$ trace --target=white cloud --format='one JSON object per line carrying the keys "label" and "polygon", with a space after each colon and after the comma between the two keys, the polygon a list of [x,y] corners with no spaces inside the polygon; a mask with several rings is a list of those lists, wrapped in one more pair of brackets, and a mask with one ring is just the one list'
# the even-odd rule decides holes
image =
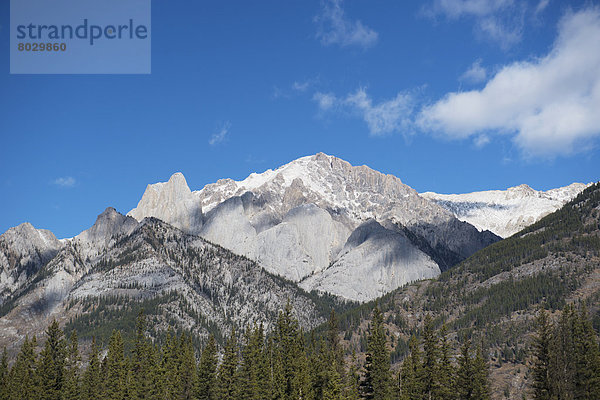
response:
{"label": "white cloud", "polygon": [[318,92],[313,95],[313,100],[317,102],[319,107],[322,111],[326,111],[330,109],[334,106],[337,101],[337,99],[333,94],[329,93],[324,93]]}
{"label": "white cloud", "polygon": [[366,48],[373,46],[377,42],[378,34],[374,30],[364,25],[359,20],[353,21],[347,18],[344,11],[341,7],[343,0],[323,0],[321,13],[314,18],[318,25],[318,29],[317,36],[323,45],[329,45],[336,44],[343,47],[350,46],[356,46]]}
{"label": "white cloud", "polygon": [[512,5],[514,0],[434,0],[431,11],[435,13],[441,13],[446,15],[447,17],[455,19],[465,16],[476,16],[481,17],[493,14]]}
{"label": "white cloud", "polygon": [[540,0],[537,6],[536,7],[534,14],[537,15],[544,11],[547,7],[549,4],[549,0]]}
{"label": "white cloud", "polygon": [[316,93],[312,98],[318,103],[319,107],[322,111],[326,111],[336,107],[347,110],[360,116],[366,123],[369,129],[370,134],[374,136],[381,136],[396,132],[405,132],[410,129],[412,125],[413,100],[411,94],[400,93],[392,99],[374,104],[372,100],[363,88],[359,88],[355,93],[352,93],[343,98],[338,98],[331,94]]}
{"label": "white cloud", "polygon": [[300,82],[296,81],[292,84],[292,88],[297,91],[301,92],[305,92],[310,86],[311,85],[311,81],[307,80],[308,81]]}
{"label": "white cloud", "polygon": [[513,0],[434,0],[424,11],[425,14],[432,17],[442,15],[452,20],[464,18],[472,18],[475,22],[475,30],[481,36],[500,44],[504,49],[508,48],[521,40],[524,23],[524,15],[527,5],[526,3],[517,3]]}
{"label": "white cloud", "polygon": [[209,145],[213,146],[222,142],[226,139],[227,135],[228,135],[231,124],[229,122],[225,122],[221,128],[221,129],[214,133],[209,140]]}
{"label": "white cloud", "polygon": [[76,184],[76,180],[72,177],[70,176],[66,176],[68,177],[60,177],[55,180],[51,183],[58,186],[67,188],[72,187]]}
{"label": "white cloud", "polygon": [[559,24],[559,34],[551,50],[546,56],[530,61],[516,62],[505,66],[488,81],[483,89],[457,93],[450,93],[434,104],[421,110],[417,123],[423,129],[458,139],[485,134],[501,134],[512,135],[514,142],[529,156],[550,156],[572,154],[590,144],[591,140],[600,135],[600,50],[600,8],[590,8],[579,12],[566,15]]}
{"label": "white cloud", "polygon": [[462,74],[460,80],[475,84],[483,82],[487,77],[487,72],[485,68],[481,65],[482,61],[481,59],[477,59],[469,68],[469,69]]}
{"label": "white cloud", "polygon": [[474,139],[474,143],[476,147],[481,148],[488,144],[491,140],[489,136],[484,134],[481,134]]}

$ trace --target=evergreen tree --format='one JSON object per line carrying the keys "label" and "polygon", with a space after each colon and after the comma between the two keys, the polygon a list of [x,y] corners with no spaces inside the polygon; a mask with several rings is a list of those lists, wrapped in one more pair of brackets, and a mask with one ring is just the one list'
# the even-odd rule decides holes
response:
{"label": "evergreen tree", "polygon": [[423,397],[426,399],[430,399],[436,395],[439,390],[438,371],[439,367],[438,363],[439,351],[437,344],[437,337],[433,325],[433,321],[430,315],[426,314],[423,332],[423,378],[422,382],[423,390]]}
{"label": "evergreen tree", "polygon": [[356,353],[353,348],[350,365],[347,373],[345,376],[345,385],[344,396],[345,400],[355,400],[359,399],[360,394],[359,387],[360,382],[359,367],[357,360]]}
{"label": "evergreen tree", "polygon": [[574,324],[573,328],[574,344],[575,351],[574,356],[575,366],[574,399],[600,399],[600,352],[595,333],[587,316],[587,310],[584,305],[578,314],[574,314]]}
{"label": "evergreen tree", "polygon": [[21,347],[15,363],[10,370],[9,377],[8,398],[11,400],[35,400],[39,399],[40,395],[38,377],[36,369],[36,361],[35,348],[37,344],[35,336],[30,340],[26,337]]}
{"label": "evergreen tree", "polygon": [[537,400],[549,400],[554,397],[554,393],[552,384],[551,369],[551,360],[552,328],[545,310],[540,310],[536,323],[537,327],[536,334],[533,344],[534,352],[534,358],[532,364],[532,370],[534,398]]}
{"label": "evergreen tree", "polygon": [[404,360],[400,374],[400,396],[402,400],[410,400],[423,398],[423,387],[422,383],[423,371],[421,360],[421,354],[417,338],[413,335],[409,341],[409,354]]}
{"label": "evergreen tree", "polygon": [[202,352],[198,368],[198,372],[196,396],[199,400],[217,400],[216,391],[217,354],[217,350],[214,336],[211,335],[206,346],[204,348]]}
{"label": "evergreen tree", "polygon": [[101,398],[101,376],[99,355],[95,337],[92,340],[91,351],[88,362],[88,366],[83,375],[82,381],[81,396],[82,400],[93,400]]}
{"label": "evergreen tree", "polygon": [[263,327],[262,322],[255,330],[253,333],[252,340],[255,346],[258,350],[256,362],[256,372],[258,384],[258,399],[268,399],[271,394],[271,374],[269,357],[265,343],[264,327]]}
{"label": "evergreen tree", "polygon": [[338,372],[336,368],[330,368],[327,372],[327,377],[325,385],[323,389],[323,393],[322,400],[342,400],[342,379]]}
{"label": "evergreen tree", "polygon": [[106,379],[105,383],[106,397],[112,400],[120,400],[125,398],[126,390],[126,379],[127,373],[126,364],[124,356],[124,345],[120,331],[113,331],[113,332],[109,340],[108,352],[105,360],[106,366]]}
{"label": "evergreen tree", "polygon": [[8,388],[9,378],[8,361],[7,357],[6,348],[4,348],[3,351],[2,356],[0,360],[0,400],[4,400],[8,399]]}
{"label": "evergreen tree", "polygon": [[550,373],[552,377],[552,383],[554,395],[560,399],[573,399],[574,387],[573,385],[574,381],[575,367],[573,357],[575,350],[573,338],[573,331],[575,315],[571,307],[567,305],[563,310],[556,330],[553,336],[553,344],[550,351],[551,361]]}
{"label": "evergreen tree", "polygon": [[155,380],[153,374],[155,367],[152,352],[152,347],[146,337],[146,320],[143,308],[139,313],[136,322],[136,334],[131,363],[132,366],[130,384],[129,395],[132,400],[143,400],[151,398],[157,391],[154,384]]}
{"label": "evergreen tree", "polygon": [[179,381],[179,390],[177,394],[177,398],[183,400],[190,400],[194,398],[194,393],[196,385],[196,381],[197,377],[194,350],[190,337],[189,337],[182,333],[179,340],[179,349],[178,353],[179,357],[178,369]]}
{"label": "evergreen tree", "polygon": [[447,329],[446,325],[443,325],[440,332],[439,363],[438,362],[437,380],[438,384],[436,388],[436,393],[434,398],[442,400],[453,400],[457,397],[454,389],[455,385],[455,371],[451,361],[451,348],[447,336]]}
{"label": "evergreen tree", "polygon": [[471,400],[473,395],[473,378],[474,372],[473,361],[471,357],[471,343],[469,339],[466,339],[461,347],[460,355],[458,359],[458,364],[456,384],[456,390],[459,400]]}
{"label": "evergreen tree", "polygon": [[232,328],[231,332],[224,350],[223,361],[219,367],[217,378],[217,389],[218,399],[223,400],[235,400],[236,390],[236,383],[235,381],[238,364],[237,342],[235,328]]}
{"label": "evergreen tree", "polygon": [[490,400],[489,375],[489,367],[483,353],[481,344],[477,349],[476,355],[473,361],[473,370],[472,379],[473,385],[472,400]]}
{"label": "evergreen tree", "polygon": [[165,342],[162,347],[161,373],[162,379],[162,396],[165,398],[176,398],[180,384],[180,377],[178,373],[178,353],[177,338],[170,329],[169,329]]}
{"label": "evergreen tree", "polygon": [[55,319],[46,330],[46,341],[43,349],[40,355],[38,371],[40,382],[42,397],[49,400],[60,400],[62,396],[62,392],[65,376],[66,345],[63,337],[63,333]]}
{"label": "evergreen tree", "polygon": [[287,400],[310,397],[308,392],[311,392],[308,367],[304,350],[301,333],[298,326],[298,322],[293,316],[289,301],[284,310],[279,313],[276,329],[272,346],[272,370],[273,378],[272,382],[273,398],[277,398]]}
{"label": "evergreen tree", "polygon": [[81,360],[79,353],[77,332],[74,329],[71,334],[67,351],[67,357],[65,365],[65,382],[63,388],[63,393],[62,400],[75,400],[80,398],[79,383],[79,364]]}
{"label": "evergreen tree", "polygon": [[255,325],[253,329],[247,327],[244,336],[244,340],[245,344],[242,350],[242,359],[237,379],[238,391],[237,398],[241,400],[258,400],[264,398],[267,392],[261,385],[265,384],[260,380],[269,378],[265,374],[263,362],[264,344],[264,335],[262,330],[262,326]]}
{"label": "evergreen tree", "polygon": [[391,398],[391,391],[392,387],[391,382],[390,357],[386,344],[386,337],[383,322],[383,317],[378,307],[375,307],[367,344],[367,353],[364,367],[365,371],[364,377],[361,383],[361,396],[366,399],[381,400],[385,400]]}

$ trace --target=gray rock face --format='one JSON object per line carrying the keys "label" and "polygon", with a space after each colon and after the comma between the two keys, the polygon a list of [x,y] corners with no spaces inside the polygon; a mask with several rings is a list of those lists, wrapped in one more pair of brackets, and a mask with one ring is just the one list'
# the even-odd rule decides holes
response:
{"label": "gray rock face", "polygon": [[[267,270],[296,282],[302,281],[306,290],[317,289],[355,300],[370,300],[361,293],[372,296],[381,295],[381,291],[364,289],[348,292],[349,282],[325,279],[317,286],[310,286],[322,274],[341,260],[343,249],[352,232],[365,222],[372,219],[384,225],[397,226],[391,230],[396,232],[387,242],[377,240],[346,256],[345,265],[370,265],[371,272],[381,275],[381,290],[392,290],[410,280],[428,278],[498,239],[494,234],[480,232],[472,226],[459,221],[446,209],[420,196],[396,177],[380,173],[365,166],[354,166],[337,158],[320,153],[316,155],[298,159],[277,169],[251,175],[243,181],[224,179],[206,186],[200,191],[185,194],[184,199],[195,198],[201,205],[204,217],[202,225],[191,226],[187,231],[197,233],[211,241],[259,262]],[[390,262],[374,261],[366,250],[387,255],[390,250],[389,241],[399,241],[394,251],[407,251],[406,258],[392,257]],[[180,200],[170,197],[169,202],[160,207],[183,210],[177,204]],[[150,215],[139,207],[129,213],[138,219]],[[408,238],[402,233],[405,228],[415,233]],[[433,258],[439,266],[432,273],[431,264]],[[412,243],[416,236],[424,243]],[[409,266],[405,260],[412,260]],[[165,221],[173,224],[173,219]]]}
{"label": "gray rock face", "polygon": [[386,229],[374,220],[370,220],[359,226],[349,237],[346,244],[334,264],[321,273],[312,275],[301,282],[300,286],[308,290],[315,289],[322,292],[344,293],[344,297],[350,298],[358,301],[367,301],[383,295],[401,286],[405,283],[437,276],[440,272],[438,265],[427,255],[416,247],[404,234]]}
{"label": "gray rock face", "polygon": [[9,296],[20,288],[45,265],[56,255],[63,245],[50,231],[35,229],[30,223],[24,223],[16,227],[10,229],[0,236],[0,303],[3,303]]}
{"label": "gray rock face", "polygon": [[148,185],[144,194],[137,207],[129,212],[128,215],[140,221],[147,217],[154,217],[162,220],[189,233],[197,233],[200,229],[202,225],[202,210],[197,197],[190,190],[182,173],[174,173],[167,182]]}
{"label": "gray rock face", "polygon": [[329,213],[313,204],[309,203],[297,206],[287,213],[280,224],[262,232],[258,235],[256,259],[269,270],[296,282],[311,274],[318,273],[327,268],[339,252],[350,232],[346,226],[339,222],[334,220]]}

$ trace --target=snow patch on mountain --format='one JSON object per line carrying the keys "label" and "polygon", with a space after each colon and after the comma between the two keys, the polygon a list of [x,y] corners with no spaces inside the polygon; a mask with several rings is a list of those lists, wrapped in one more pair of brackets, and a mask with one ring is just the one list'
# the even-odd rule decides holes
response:
{"label": "snow patch on mountain", "polygon": [[459,219],[475,226],[481,231],[488,230],[504,238],[511,236],[545,216],[555,211],[574,198],[590,184],[574,183],[567,186],[546,191],[537,191],[525,184],[503,190],[495,190],[476,192],[464,194],[440,194],[432,192],[421,193],[422,196],[433,201],[450,211]]}

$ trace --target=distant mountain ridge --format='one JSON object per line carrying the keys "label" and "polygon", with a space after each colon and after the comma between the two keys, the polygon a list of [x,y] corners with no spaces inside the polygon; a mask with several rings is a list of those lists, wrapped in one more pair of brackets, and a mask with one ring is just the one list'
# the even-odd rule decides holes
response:
{"label": "distant mountain ridge", "polygon": [[[408,282],[425,278],[431,278],[499,238],[489,232],[480,232],[472,226],[457,219],[444,208],[424,198],[395,176],[383,174],[366,166],[354,166],[336,157],[320,153],[295,160],[275,170],[268,170],[260,174],[253,173],[242,181],[222,179],[197,191],[190,191],[182,174],[174,174],[168,182],[149,185],[137,207],[127,214],[139,220],[144,217],[155,216],[190,233],[195,233],[234,252],[251,258],[269,271],[298,283],[305,289],[329,293],[353,300],[364,301],[373,299]],[[368,243],[348,241],[356,230],[360,230]],[[372,229],[372,235],[363,234]]]}
{"label": "distant mountain ridge", "polygon": [[509,237],[528,226],[536,222],[545,216],[557,210],[584,190],[591,184],[573,183],[564,187],[543,191],[537,191],[524,184],[504,190],[494,190],[460,194],[439,194],[432,192],[422,193],[422,196],[433,201],[450,211],[459,219],[469,223],[481,230],[488,230],[504,238]]}

